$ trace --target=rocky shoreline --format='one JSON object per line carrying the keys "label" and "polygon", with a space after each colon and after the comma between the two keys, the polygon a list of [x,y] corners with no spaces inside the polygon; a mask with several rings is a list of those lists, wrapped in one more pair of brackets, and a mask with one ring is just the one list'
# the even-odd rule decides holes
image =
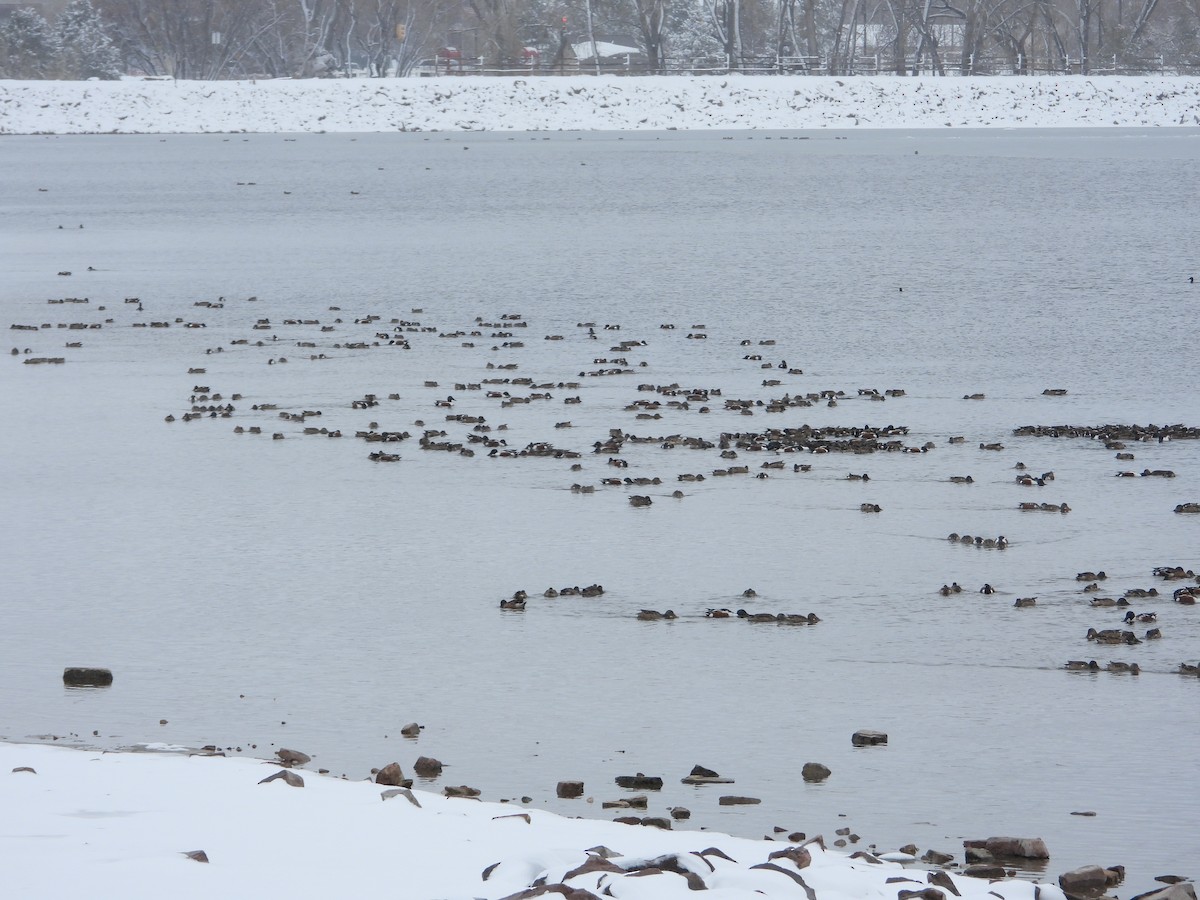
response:
{"label": "rocky shoreline", "polygon": [[[830,838],[778,826],[760,842],[769,850],[766,861],[751,868],[777,870],[777,860],[788,860],[798,872],[813,864],[813,854],[843,854],[844,860],[872,866],[902,865],[904,874],[886,878],[887,885],[898,884],[899,897],[932,900],[973,896],[963,885],[987,885],[990,892],[1005,885],[1022,885],[1030,873],[1043,873],[1052,856],[1043,838],[1000,836],[963,840],[961,860],[953,853],[907,844],[891,850],[870,844],[854,849],[863,839],[845,826]],[[432,796],[427,789],[443,774],[443,762],[423,755],[412,762],[411,772],[422,780],[424,790],[414,790],[414,781],[397,760],[371,770],[369,775],[357,779],[310,766],[313,757],[302,751],[280,747],[272,758],[236,757],[244,749],[211,745],[196,749],[160,744],[143,744],[125,748],[125,752],[76,746],[0,742],[0,755],[16,759],[29,747],[107,758],[134,755],[181,758],[222,758],[242,764],[275,765],[278,770],[257,780],[260,785],[278,781],[294,789],[313,785],[313,777],[339,782],[376,785],[384,801],[400,798],[422,810]],[[684,878],[690,891],[709,889],[704,872],[690,868],[676,857],[626,859],[605,847],[592,847],[580,865],[564,869],[556,881],[543,876],[532,880],[524,889],[504,896],[502,900],[522,900],[557,893],[579,900],[598,896],[589,889],[589,878],[599,873],[621,878],[673,873]],[[615,777],[613,786],[623,792],[620,798],[601,802],[601,808],[617,814],[611,823],[636,827],[641,832],[669,832],[692,816],[686,807],[671,807],[668,816],[637,815],[649,809],[648,795],[663,790],[664,777],[639,773]],[[1033,897],[1043,900],[1117,900],[1111,891],[1124,883],[1127,868],[1121,864],[1081,866],[1034,885]],[[1136,895],[1130,900],[1197,900],[1194,884],[1187,875],[1161,874],[1153,878],[1163,886]],[[490,802],[523,810],[491,817],[495,820],[518,818],[530,823],[530,815],[552,815],[532,808],[536,799],[527,796]],[[698,764],[680,781],[692,785],[731,785],[735,780]],[[446,784],[440,794],[447,800],[482,800],[483,790],[472,786]],[[586,794],[584,781],[560,781],[555,789],[558,799],[582,799]],[[887,734],[864,729],[851,736],[855,747],[887,744]],[[803,766],[804,780],[822,782],[832,773],[826,765],[810,762]],[[720,806],[758,804],[758,798],[730,794],[720,796]],[[207,849],[180,852],[191,861],[210,862]],[[407,737],[418,738],[423,726],[411,722],[402,729]],[[12,775],[38,775],[36,766],[16,765]],[[505,864],[502,860],[482,871],[484,883]],[[717,841],[722,836],[711,832],[705,840]],[[821,897],[805,888],[807,900]],[[1093,812],[1081,811],[1072,815],[1095,816]],[[584,820],[601,822],[588,814]],[[786,849],[769,849],[783,843]]]}

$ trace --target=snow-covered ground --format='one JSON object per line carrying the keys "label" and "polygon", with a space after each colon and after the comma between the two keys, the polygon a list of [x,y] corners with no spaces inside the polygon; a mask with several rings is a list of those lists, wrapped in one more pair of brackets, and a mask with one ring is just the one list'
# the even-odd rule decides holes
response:
{"label": "snow-covered ground", "polygon": [[[560,885],[591,893],[548,892],[574,897],[683,898],[705,888],[714,899],[804,898],[810,900],[957,895],[966,900],[1064,900],[1058,886],[1018,880],[991,881],[823,849],[820,842],[751,841],[713,833],[562,817],[536,810],[416,791],[409,795],[365,780],[352,782],[295,768],[303,786],[265,779],[281,771],[279,763],[163,752],[107,753],[40,745],[0,744],[0,863],[7,897],[210,898],[214,897],[361,898],[386,897],[403,899],[524,897],[530,887]],[[581,811],[593,808],[580,798]]]}
{"label": "snow-covered ground", "polygon": [[864,78],[731,76],[622,78],[609,76],[502,78],[475,77],[235,82],[128,80],[117,82],[0,81],[0,134],[306,132],[631,130],[1008,127],[1200,126],[1200,79],[1185,77],[1116,77]]}

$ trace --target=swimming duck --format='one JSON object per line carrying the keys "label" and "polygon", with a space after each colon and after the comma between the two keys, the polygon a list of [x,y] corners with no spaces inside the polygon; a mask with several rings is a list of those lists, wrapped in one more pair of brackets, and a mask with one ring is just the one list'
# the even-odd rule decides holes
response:
{"label": "swimming duck", "polygon": [[1180,674],[1198,676],[1200,676],[1200,665],[1193,665],[1185,663],[1180,663],[1178,670]]}
{"label": "swimming duck", "polygon": [[728,609],[723,608],[719,609],[715,609],[709,608],[704,615],[708,618],[728,618],[734,614]]}
{"label": "swimming duck", "polygon": [[500,602],[500,609],[507,610],[521,611],[525,609],[526,605],[526,599],[514,599],[506,600],[502,599]]}
{"label": "swimming duck", "polygon": [[748,613],[745,609],[738,609],[736,616],[752,623],[773,623],[777,621],[774,615],[765,613],[753,614]]}
{"label": "swimming duck", "polygon": [[742,596],[745,598],[753,598],[758,596],[756,591],[752,588],[749,588],[742,592]]}
{"label": "swimming duck", "polygon": [[979,590],[980,593],[989,595],[995,593],[995,588],[988,583],[985,583]]}
{"label": "swimming duck", "polygon": [[1014,604],[1014,607],[1021,608],[1032,607],[1036,606],[1037,597],[1028,597],[1024,598],[1017,598]]}
{"label": "swimming duck", "polygon": [[1088,640],[1092,640],[1102,643],[1106,643],[1113,644],[1117,643],[1136,644],[1141,642],[1132,631],[1123,631],[1119,629],[1107,629],[1100,631],[1090,627],[1086,636]]}
{"label": "swimming duck", "polygon": [[1134,675],[1140,674],[1140,667],[1138,663],[1128,663],[1116,661],[1110,661],[1107,667],[1108,671],[1116,673],[1126,673]]}
{"label": "swimming duck", "polygon": [[1100,667],[1095,660],[1085,661],[1072,660],[1067,662],[1064,668],[1073,671],[1099,671]]}
{"label": "swimming duck", "polygon": [[664,612],[660,612],[653,610],[642,609],[637,615],[637,619],[644,621],[667,620],[672,620],[678,617],[673,611],[669,609]]}
{"label": "swimming duck", "polygon": [[1154,622],[1158,619],[1156,612],[1135,613],[1133,610],[1129,610],[1124,617],[1125,624],[1132,624],[1136,621],[1145,623]]}
{"label": "swimming duck", "polygon": [[1077,581],[1093,581],[1106,580],[1108,575],[1102,570],[1098,572],[1093,572],[1087,571],[1079,573],[1075,576]]}

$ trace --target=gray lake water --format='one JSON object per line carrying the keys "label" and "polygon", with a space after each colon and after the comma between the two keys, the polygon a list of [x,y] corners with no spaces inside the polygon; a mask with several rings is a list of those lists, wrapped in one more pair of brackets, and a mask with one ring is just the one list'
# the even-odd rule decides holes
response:
{"label": "gray lake water", "polygon": [[[1052,855],[1043,878],[1088,863],[1129,867],[1121,897],[1151,888],[1156,874],[1200,875],[1200,680],[1176,672],[1200,658],[1200,609],[1175,603],[1154,566],[1200,567],[1200,517],[1173,513],[1175,504],[1200,500],[1200,446],[1194,441],[1134,444],[1125,462],[1098,440],[1013,436],[1020,424],[1200,424],[1195,363],[1200,132],[954,132],[948,133],[18,137],[0,143],[0,306],[11,347],[0,374],[4,570],[0,735],[16,741],[46,735],[105,748],[157,740],[267,755],[285,745],[350,778],[425,754],[447,763],[441,780],[572,815],[607,816],[599,802],[628,795],[612,779],[639,771],[666,778],[649,814],[689,806],[689,826],[758,837],[776,826],[829,836],[846,826],[883,850],[907,843],[961,854],[961,840],[998,834],[1045,837]],[[634,435],[703,437],[801,426],[907,426],[904,443],[928,453],[823,454],[704,450],[626,442],[618,469],[591,449],[615,428]],[[1088,603],[1153,585],[1164,595],[1131,607],[1157,613],[1162,640],[1106,648],[1084,640],[1087,628],[1118,628],[1124,611]],[[716,607],[819,615],[818,626],[786,627],[705,618]],[[727,411],[724,400],[762,400],[844,390],[837,405]],[[179,421],[197,393],[243,394],[232,417]],[[494,457],[470,436],[504,439],[507,450],[547,441],[581,458]],[[63,690],[65,665],[111,666],[110,690]],[[419,449],[420,421],[477,450],[473,457]],[[1141,676],[1064,672],[1066,659],[1138,662]],[[722,390],[683,411],[638,384]],[[685,787],[679,780],[698,762],[736,780],[734,786]],[[950,531],[1009,538],[1003,551],[948,542]],[[553,798],[561,779],[583,779],[594,804]],[[595,584],[604,597],[543,599],[545,588]],[[394,445],[355,439],[370,423],[414,437]],[[1016,484],[1016,463],[1057,476],[1043,487]],[[887,731],[887,747],[851,748],[858,728]],[[1081,593],[1083,570],[1106,570],[1100,595]],[[801,781],[806,760],[834,770],[823,785]],[[723,792],[763,798],[758,806],[718,807]],[[1019,511],[1029,501],[1070,504],[1069,514]],[[497,608],[519,588],[531,594],[524,613]],[[660,486],[604,486],[612,478],[661,477]],[[630,403],[659,399],[658,419],[639,419]],[[676,611],[674,622],[637,621],[641,608]],[[1170,468],[1177,478],[1114,478],[1114,474]],[[552,397],[506,405],[488,392]],[[29,356],[66,357],[65,365],[22,365]],[[489,434],[446,415],[484,416]],[[398,735],[410,720],[426,726],[417,742]],[[728,465],[749,465],[750,476],[711,476]],[[398,463],[369,462],[373,450],[400,453]],[[906,391],[880,403],[859,389]],[[278,412],[321,411],[301,424]],[[547,389],[484,379],[529,378]]]}

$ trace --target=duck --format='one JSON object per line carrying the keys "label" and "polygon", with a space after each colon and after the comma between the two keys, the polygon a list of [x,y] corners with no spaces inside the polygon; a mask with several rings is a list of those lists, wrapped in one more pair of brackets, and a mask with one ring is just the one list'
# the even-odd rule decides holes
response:
{"label": "duck", "polygon": [[1100,587],[1097,583],[1093,582],[1085,587],[1081,590],[1085,593],[1092,593],[1100,591]]}
{"label": "duck", "polygon": [[1134,675],[1140,674],[1140,667],[1138,663],[1128,663],[1116,661],[1110,661],[1107,667],[1108,671],[1116,673],[1126,673]]}
{"label": "duck", "polygon": [[705,617],[709,618],[720,619],[732,617],[733,613],[728,609],[724,608],[716,609],[710,608],[705,612]]}
{"label": "duck", "polygon": [[1093,572],[1087,571],[1079,573],[1074,577],[1078,581],[1095,581],[1106,580],[1108,575],[1102,570],[1098,572]]}
{"label": "duck", "polygon": [[776,621],[781,624],[800,625],[807,625],[819,623],[820,619],[814,614],[788,614],[780,613],[775,616]]}
{"label": "duck", "polygon": [[973,477],[969,475],[964,476],[950,476],[949,481],[953,483],[964,484],[970,484],[974,483]]}
{"label": "duck", "polygon": [[1014,604],[1014,607],[1019,608],[1023,608],[1036,606],[1037,597],[1026,597],[1024,598],[1017,598]]}
{"label": "duck", "polygon": [[1185,663],[1180,663],[1178,670],[1180,674],[1198,676],[1200,676],[1200,665],[1193,665]]}
{"label": "duck", "polygon": [[995,588],[988,583],[985,583],[979,590],[980,593],[989,595],[995,593]]}
{"label": "duck", "polygon": [[752,623],[775,623],[777,620],[775,615],[763,613],[753,614],[748,613],[745,609],[738,609],[736,615],[740,618]]}
{"label": "duck", "polygon": [[1117,604],[1117,600],[1113,598],[1101,598],[1097,597],[1089,599],[1089,603],[1092,607],[1101,608],[1115,607]]}
{"label": "duck", "polygon": [[1117,643],[1136,644],[1141,642],[1132,631],[1123,631],[1119,629],[1107,629],[1100,631],[1090,627],[1086,636],[1088,640],[1092,640],[1102,643],[1116,644]]}
{"label": "duck", "polygon": [[500,601],[500,608],[504,610],[523,611],[526,606],[526,599],[515,599],[503,600]]}
{"label": "duck", "polygon": [[1136,621],[1145,623],[1154,622],[1158,619],[1156,612],[1135,613],[1133,610],[1128,610],[1123,620],[1127,624],[1132,624]]}
{"label": "duck", "polygon": [[653,610],[643,609],[637,614],[636,618],[643,621],[672,620],[678,618],[675,612],[669,609],[664,612],[660,612]]}
{"label": "duck", "polygon": [[741,596],[745,598],[754,598],[758,596],[756,591],[752,588],[748,588],[743,591]]}
{"label": "duck", "polygon": [[1068,670],[1075,671],[1099,671],[1100,667],[1095,660],[1086,661],[1072,660],[1066,663],[1064,667]]}

